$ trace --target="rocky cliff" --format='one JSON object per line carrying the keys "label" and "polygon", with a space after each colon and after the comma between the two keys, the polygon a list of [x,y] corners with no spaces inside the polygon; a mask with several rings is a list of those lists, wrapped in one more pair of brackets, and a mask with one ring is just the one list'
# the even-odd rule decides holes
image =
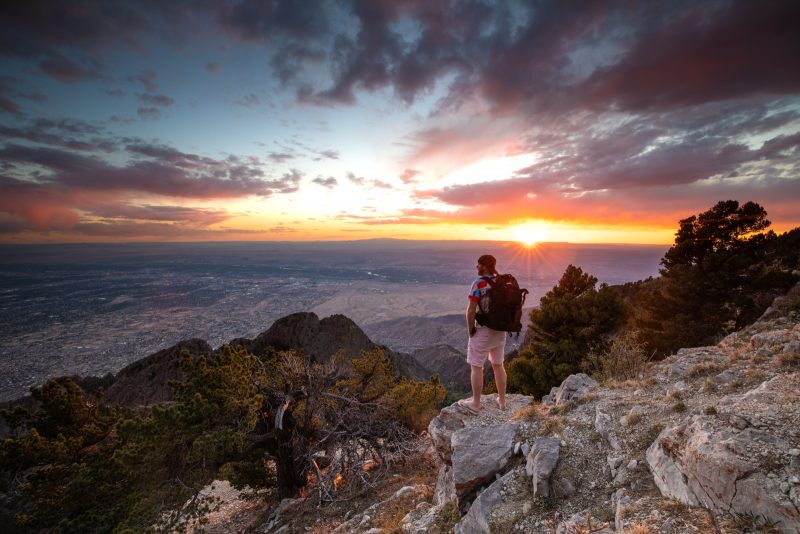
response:
{"label": "rocky cliff", "polygon": [[[540,403],[529,397],[509,395],[507,411],[499,411],[494,395],[483,397],[484,410],[476,416],[465,412],[456,404],[445,408],[429,425],[429,436],[439,462],[438,479],[402,520],[402,532],[432,534],[438,532],[475,533],[669,533],[800,532],[800,289],[796,289],[771,307],[758,322],[712,346],[686,349],[652,366],[638,380],[600,385],[586,375],[572,375]],[[384,532],[370,518],[380,514],[374,510],[341,524],[337,532],[364,533]]]}

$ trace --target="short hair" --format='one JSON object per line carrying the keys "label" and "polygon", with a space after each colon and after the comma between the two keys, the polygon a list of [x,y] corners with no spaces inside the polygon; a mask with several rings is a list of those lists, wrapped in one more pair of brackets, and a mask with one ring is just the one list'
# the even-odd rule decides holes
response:
{"label": "short hair", "polygon": [[496,265],[496,260],[494,256],[486,254],[488,255],[483,255],[478,259],[478,263],[490,269],[494,269]]}

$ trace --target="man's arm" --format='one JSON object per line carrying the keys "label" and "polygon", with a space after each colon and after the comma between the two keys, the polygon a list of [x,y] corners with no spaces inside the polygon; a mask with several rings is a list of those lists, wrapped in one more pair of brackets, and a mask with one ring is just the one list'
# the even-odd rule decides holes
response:
{"label": "man's arm", "polygon": [[468,304],[466,311],[466,315],[467,329],[470,337],[474,335],[475,331],[475,322],[478,300],[469,299]]}

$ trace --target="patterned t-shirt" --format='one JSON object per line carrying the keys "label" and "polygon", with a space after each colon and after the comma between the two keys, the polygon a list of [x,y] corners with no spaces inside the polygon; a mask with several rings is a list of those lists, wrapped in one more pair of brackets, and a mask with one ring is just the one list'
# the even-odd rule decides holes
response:
{"label": "patterned t-shirt", "polygon": [[472,284],[468,295],[468,299],[479,303],[479,313],[488,313],[489,309],[490,299],[489,294],[491,290],[491,286],[487,280],[487,278],[495,279],[492,277],[478,277]]}

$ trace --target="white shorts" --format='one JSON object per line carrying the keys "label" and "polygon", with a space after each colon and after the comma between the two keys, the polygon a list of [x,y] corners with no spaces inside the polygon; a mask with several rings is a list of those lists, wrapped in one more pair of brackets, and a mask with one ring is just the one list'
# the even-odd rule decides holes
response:
{"label": "white shorts", "polygon": [[484,326],[478,325],[475,335],[469,338],[467,353],[467,363],[473,366],[483,367],[488,356],[492,364],[498,364],[503,363],[505,346],[507,336],[506,332],[494,330]]}

